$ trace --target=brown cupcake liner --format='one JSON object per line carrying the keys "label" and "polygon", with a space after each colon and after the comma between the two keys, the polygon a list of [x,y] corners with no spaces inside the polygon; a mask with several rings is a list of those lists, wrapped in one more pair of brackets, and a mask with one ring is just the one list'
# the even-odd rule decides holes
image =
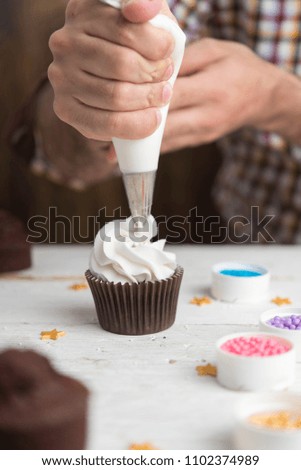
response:
{"label": "brown cupcake liner", "polygon": [[179,292],[184,270],[179,265],[173,275],[166,279],[160,281],[146,282],[135,284],[126,283],[124,284],[105,281],[93,275],[90,270],[86,271],[85,275],[92,293],[100,326],[105,330],[113,333],[125,335],[143,335],[156,333],[164,330],[172,326],[175,320]]}

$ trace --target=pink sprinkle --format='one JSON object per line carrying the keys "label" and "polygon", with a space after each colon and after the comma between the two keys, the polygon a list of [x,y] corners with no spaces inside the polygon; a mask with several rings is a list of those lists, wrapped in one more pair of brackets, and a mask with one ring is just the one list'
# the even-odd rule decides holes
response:
{"label": "pink sprinkle", "polygon": [[263,336],[257,336],[245,337],[241,336],[227,341],[221,346],[221,350],[234,354],[238,355],[247,356],[258,356],[263,357],[286,353],[290,348],[287,344],[280,342],[275,338],[271,338]]}

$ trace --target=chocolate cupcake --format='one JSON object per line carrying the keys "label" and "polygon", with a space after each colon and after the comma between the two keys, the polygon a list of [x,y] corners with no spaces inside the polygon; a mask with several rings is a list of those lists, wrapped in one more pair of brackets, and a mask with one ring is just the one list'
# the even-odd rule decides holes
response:
{"label": "chocolate cupcake", "polygon": [[73,379],[57,373],[46,358],[32,351],[7,350],[0,355],[0,450],[44,450],[84,449],[86,437],[86,422],[88,391],[82,384]]}
{"label": "chocolate cupcake", "polygon": [[107,225],[97,234],[90,261],[90,269],[85,273],[92,293],[100,326],[109,332],[126,335],[142,335],[160,332],[172,326],[175,321],[178,297],[184,269],[177,265],[174,254],[164,251],[165,240],[160,240],[151,244],[150,240],[155,231],[153,218],[150,222],[151,229],[144,227],[143,231],[136,232],[132,225],[133,218],[122,221],[115,221]]}
{"label": "chocolate cupcake", "polygon": [[30,246],[26,240],[26,233],[22,222],[10,213],[4,210],[0,210],[0,272],[2,273],[21,270],[31,267]]}

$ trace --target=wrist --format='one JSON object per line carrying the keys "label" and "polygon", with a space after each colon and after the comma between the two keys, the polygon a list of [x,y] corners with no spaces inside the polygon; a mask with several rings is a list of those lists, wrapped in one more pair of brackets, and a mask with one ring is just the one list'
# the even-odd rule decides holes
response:
{"label": "wrist", "polygon": [[265,76],[261,92],[256,100],[258,103],[258,107],[257,111],[249,123],[259,129],[269,132],[274,132],[279,134],[285,138],[301,145],[301,131],[300,127],[301,113],[301,82],[298,77],[290,73],[271,64],[267,64]]}

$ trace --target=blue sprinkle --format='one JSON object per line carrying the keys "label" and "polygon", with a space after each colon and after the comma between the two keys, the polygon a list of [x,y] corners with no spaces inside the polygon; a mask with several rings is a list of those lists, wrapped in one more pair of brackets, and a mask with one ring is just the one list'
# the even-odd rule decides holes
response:
{"label": "blue sprinkle", "polygon": [[220,270],[220,274],[231,276],[240,277],[254,277],[261,276],[261,273],[259,273],[254,271],[246,270],[240,269],[242,270],[234,269],[225,269],[221,271]]}

